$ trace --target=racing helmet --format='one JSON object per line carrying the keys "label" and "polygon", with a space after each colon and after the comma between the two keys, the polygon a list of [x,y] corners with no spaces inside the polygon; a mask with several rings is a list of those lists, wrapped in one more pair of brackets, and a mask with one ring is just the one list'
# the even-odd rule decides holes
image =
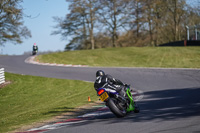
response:
{"label": "racing helmet", "polygon": [[100,70],[99,69],[96,73],[96,77],[100,76],[104,76],[105,75],[104,71]]}

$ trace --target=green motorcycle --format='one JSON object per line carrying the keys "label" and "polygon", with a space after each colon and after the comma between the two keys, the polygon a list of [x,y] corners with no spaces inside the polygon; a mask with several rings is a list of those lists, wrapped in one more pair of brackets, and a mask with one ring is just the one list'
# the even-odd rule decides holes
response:
{"label": "green motorcycle", "polygon": [[114,90],[103,88],[99,88],[97,91],[98,96],[99,96],[101,101],[105,102],[106,106],[108,106],[112,113],[116,115],[118,117],[124,117],[127,113],[132,112],[139,113],[140,111],[140,109],[138,105],[134,101],[130,90],[130,86],[126,86],[125,90],[126,92],[126,93],[124,97],[120,95],[119,94],[119,93]]}

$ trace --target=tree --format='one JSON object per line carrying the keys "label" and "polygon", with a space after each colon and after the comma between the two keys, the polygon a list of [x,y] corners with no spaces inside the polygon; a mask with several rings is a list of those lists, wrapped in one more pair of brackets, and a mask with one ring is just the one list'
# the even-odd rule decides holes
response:
{"label": "tree", "polygon": [[171,30],[173,34],[173,39],[170,40],[175,41],[181,40],[180,39],[180,30],[182,27],[181,28],[181,23],[182,23],[184,19],[183,15],[187,12],[184,9],[186,5],[186,4],[185,0],[168,0],[166,1],[168,4],[168,10],[169,12],[168,17],[171,18],[172,21],[168,21],[168,25],[172,25],[170,26],[171,28]]}
{"label": "tree", "polygon": [[72,38],[68,44],[66,45],[66,49],[80,49],[84,46],[80,45],[82,44],[87,40],[86,31],[86,25],[85,14],[85,10],[82,6],[80,2],[81,1],[72,1],[72,2],[69,7],[70,13],[66,15],[67,16],[63,19],[58,17],[53,17],[54,21],[57,23],[59,23],[54,27],[58,30],[52,32],[53,36],[55,34],[61,34],[62,38],[64,39],[68,39],[68,37],[70,37]]}
{"label": "tree", "polygon": [[126,28],[128,17],[127,2],[126,0],[100,0],[100,9],[98,13],[99,13],[99,19],[100,23],[102,23],[110,33],[112,37],[112,45],[113,47],[117,47],[117,43],[116,43],[118,39],[118,33],[117,33],[120,28]]}
{"label": "tree", "polygon": [[157,45],[159,41],[159,37],[161,33],[162,35],[162,25],[164,25],[164,20],[167,15],[166,8],[167,4],[165,3],[161,0],[143,0],[143,11],[144,9],[143,15],[146,19],[146,23],[148,24],[147,29],[149,34],[150,42],[150,46],[157,46]]}
{"label": "tree", "polygon": [[142,20],[143,18],[141,14],[142,14],[144,10],[143,9],[141,4],[139,0],[135,0],[133,6],[134,4],[135,9],[134,13],[135,11],[134,15],[135,13],[135,20],[136,30],[136,34],[137,38],[140,37],[140,28],[143,23]]}
{"label": "tree", "polygon": [[94,42],[95,44],[94,39],[94,24],[96,20],[96,13],[98,9],[98,5],[97,7],[95,3],[98,1],[94,0],[87,0],[89,1],[85,1],[86,9],[88,8],[90,10],[85,10],[87,11],[86,14],[87,12],[86,18],[88,26],[89,32],[90,37],[91,49],[94,49],[95,46],[93,45],[95,45]]}
{"label": "tree", "polygon": [[[185,14],[186,14],[185,7],[186,7],[185,0],[165,0],[167,1],[159,0],[142,0],[140,1],[141,5],[142,13],[141,15],[146,19],[141,19],[140,21],[143,25],[143,37],[146,36],[146,41],[149,43],[146,45],[152,46],[156,46],[160,43],[164,43],[172,41],[176,41],[180,40],[183,33],[182,33],[184,19],[186,17]],[[148,34],[145,34],[146,30]]]}
{"label": "tree", "polygon": [[144,23],[144,15],[143,17],[144,9],[142,3],[142,1],[140,0],[130,0],[129,3],[129,9],[130,13],[129,11],[130,16],[129,21],[130,19],[129,24],[130,30],[129,34],[133,33],[132,34],[132,37],[128,40],[133,39],[135,40],[131,42],[134,43],[131,45],[135,44],[139,43],[138,42],[141,38],[141,30],[142,26]]}
{"label": "tree", "polygon": [[22,43],[22,39],[31,37],[31,33],[30,32],[27,28],[28,27],[23,26],[23,20],[22,22],[23,16],[23,12],[22,6],[21,8],[19,4],[24,1],[22,0],[1,0],[0,3],[0,45],[2,45],[9,41],[13,43]]}
{"label": "tree", "polygon": [[95,2],[98,0],[66,0],[66,1],[71,3],[69,7],[70,13],[66,15],[67,16],[63,19],[56,17],[54,17],[54,19],[58,24],[54,27],[59,30],[53,32],[52,34],[61,34],[64,39],[66,39],[70,37],[72,37],[70,43],[68,43],[66,48],[69,49],[86,49],[91,48],[89,49],[94,49],[95,45],[94,36],[94,26],[96,19],[96,12],[98,8],[95,4]]}

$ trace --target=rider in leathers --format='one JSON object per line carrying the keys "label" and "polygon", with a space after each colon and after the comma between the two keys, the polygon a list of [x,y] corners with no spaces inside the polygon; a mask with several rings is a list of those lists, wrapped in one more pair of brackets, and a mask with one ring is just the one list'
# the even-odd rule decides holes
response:
{"label": "rider in leathers", "polygon": [[94,84],[94,88],[97,90],[97,89],[102,88],[110,89],[110,91],[115,90],[120,94],[118,95],[125,96],[125,94],[126,94],[124,89],[125,89],[126,84],[124,84],[119,80],[114,78],[110,75],[107,74],[107,75],[103,72],[105,71],[99,70],[96,72],[96,80]]}

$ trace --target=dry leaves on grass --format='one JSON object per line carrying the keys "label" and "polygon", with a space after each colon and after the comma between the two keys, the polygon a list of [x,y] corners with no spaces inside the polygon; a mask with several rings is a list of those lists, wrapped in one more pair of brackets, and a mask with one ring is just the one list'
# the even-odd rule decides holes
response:
{"label": "dry leaves on grass", "polygon": [[6,86],[12,83],[11,81],[5,81],[4,83],[0,84],[0,89],[4,88]]}

